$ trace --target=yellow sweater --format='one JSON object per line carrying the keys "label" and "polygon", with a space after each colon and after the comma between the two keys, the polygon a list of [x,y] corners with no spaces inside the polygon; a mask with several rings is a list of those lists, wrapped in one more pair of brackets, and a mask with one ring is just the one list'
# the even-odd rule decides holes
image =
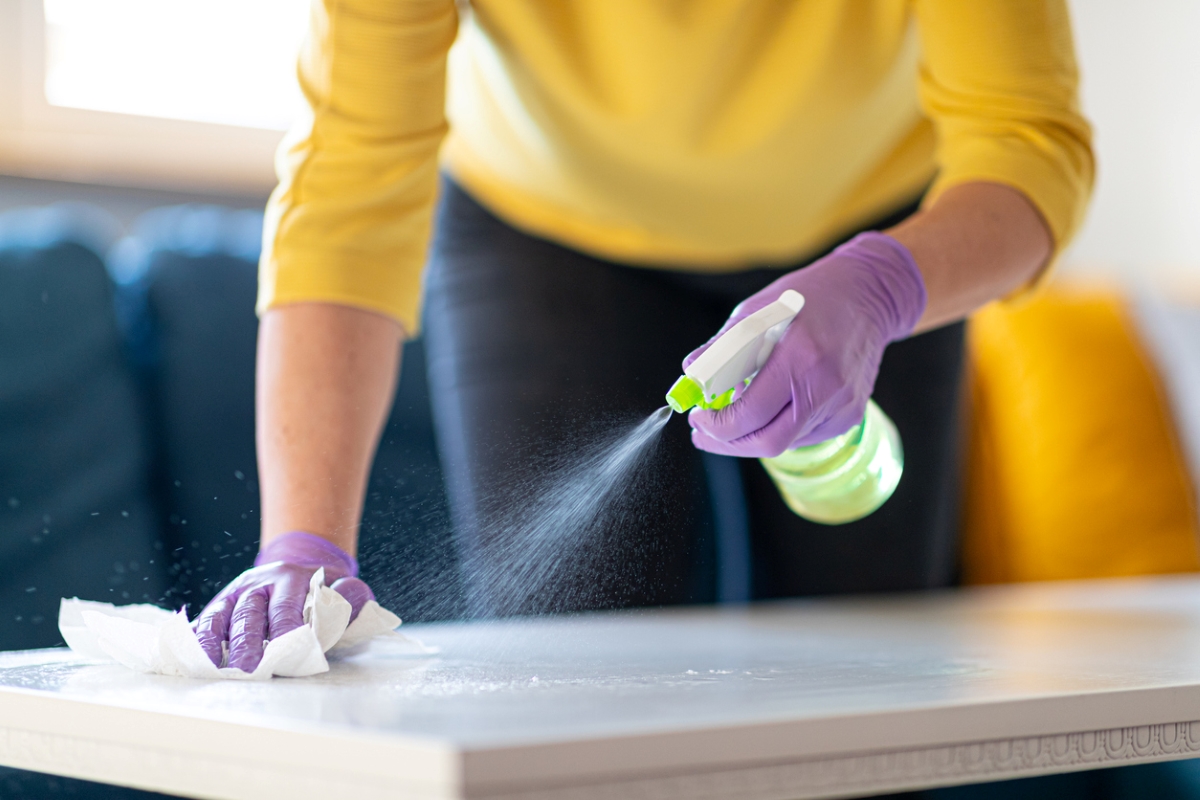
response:
{"label": "yellow sweater", "polygon": [[300,59],[300,79],[313,113],[286,138],[278,157],[280,184],[269,203],[260,278],[260,310],[288,302],[327,301],[375,310],[397,318],[411,335],[418,327],[420,287],[436,192],[440,145],[445,169],[501,218],[526,231],[608,259],[642,265],[717,271],[790,263],[837,235],[910,201],[933,180],[929,200],[951,185],[978,179],[1019,188],[1040,209],[1061,248],[1079,224],[1094,175],[1089,128],[1077,109],[1077,75],[1064,0],[476,0],[460,26],[454,0],[325,0],[314,4],[312,28]]}

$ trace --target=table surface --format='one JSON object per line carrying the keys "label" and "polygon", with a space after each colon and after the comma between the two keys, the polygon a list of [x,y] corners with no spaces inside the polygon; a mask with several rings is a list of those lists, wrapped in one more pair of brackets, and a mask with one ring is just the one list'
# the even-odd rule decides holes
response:
{"label": "table surface", "polygon": [[788,798],[845,796],[1200,755],[1200,577],[1176,577],[998,587],[913,595],[774,603],[742,607],[606,613],[515,621],[413,626],[405,630],[440,649],[435,656],[413,656],[382,646],[333,662],[327,675],[262,683],[194,680],[136,674],[119,666],[84,663],[62,649],[0,654],[0,764],[199,797],[246,798],[288,794],[294,797],[529,798]]}

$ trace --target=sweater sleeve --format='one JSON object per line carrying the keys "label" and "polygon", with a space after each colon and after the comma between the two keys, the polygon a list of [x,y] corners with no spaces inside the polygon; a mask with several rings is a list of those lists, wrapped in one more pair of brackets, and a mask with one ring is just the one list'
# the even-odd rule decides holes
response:
{"label": "sweater sleeve", "polygon": [[1079,111],[1078,75],[1067,7],[1062,0],[914,0],[922,50],[919,83],[921,105],[935,127],[938,139],[938,175],[926,199],[929,203],[951,186],[977,180],[1005,184],[1022,192],[1040,212],[1053,236],[1057,255],[1080,227],[1092,188],[1094,168],[1090,126]]}
{"label": "sweater sleeve", "polygon": [[278,186],[268,203],[259,278],[258,313],[279,305],[309,301],[338,303],[379,312],[399,321],[410,336],[418,330],[421,276],[430,234],[437,183],[439,146],[448,129],[444,109],[447,55],[458,28],[454,0],[313,0],[310,30],[299,59],[299,78],[310,112],[286,137],[277,154]]}

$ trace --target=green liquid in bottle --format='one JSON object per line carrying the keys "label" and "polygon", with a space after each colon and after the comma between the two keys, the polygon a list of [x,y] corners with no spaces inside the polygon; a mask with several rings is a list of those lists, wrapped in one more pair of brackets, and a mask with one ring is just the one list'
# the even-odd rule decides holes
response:
{"label": "green liquid in bottle", "polygon": [[825,524],[841,524],[863,518],[878,509],[895,491],[903,471],[903,453],[899,434],[894,424],[873,401],[869,400],[863,422],[841,435],[815,445],[790,450],[776,457],[760,459],[790,509],[806,519]]}

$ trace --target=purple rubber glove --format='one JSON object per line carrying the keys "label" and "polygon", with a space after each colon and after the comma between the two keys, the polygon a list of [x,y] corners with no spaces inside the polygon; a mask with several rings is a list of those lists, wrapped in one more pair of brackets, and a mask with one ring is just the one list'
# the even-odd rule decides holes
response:
{"label": "purple rubber glove", "polygon": [[358,564],[354,558],[327,540],[307,532],[291,532],[276,537],[263,546],[255,560],[255,567],[245,572],[224,588],[203,610],[193,625],[201,646],[215,665],[222,666],[223,646],[228,641],[228,665],[251,673],[261,661],[267,640],[276,638],[304,624],[303,609],[312,576],[320,568],[325,568],[325,582],[352,604],[351,620],[357,617],[363,606],[375,597],[367,584],[357,578]]}
{"label": "purple rubber glove", "polygon": [[[777,299],[784,290],[795,289],[807,300],[758,374],[730,406],[717,411],[693,409],[689,416],[694,446],[713,453],[743,457],[774,457],[792,448],[814,444],[845,432],[862,421],[886,345],[909,335],[924,311],[927,299],[923,278],[907,248],[886,234],[872,232],[861,234],[829,255],[800,270],[788,273],[739,305],[718,334]],[[685,358],[685,368],[708,347],[708,343]]]}

